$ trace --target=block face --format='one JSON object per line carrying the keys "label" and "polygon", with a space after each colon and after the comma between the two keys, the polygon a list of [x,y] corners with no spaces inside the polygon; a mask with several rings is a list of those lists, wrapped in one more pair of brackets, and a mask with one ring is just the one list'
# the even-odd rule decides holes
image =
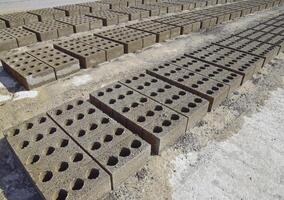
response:
{"label": "block face", "polygon": [[66,16],[71,16],[84,15],[90,13],[90,9],[87,7],[76,5],[74,4],[70,5],[72,4],[68,5],[67,5],[55,7],[54,8],[58,10],[62,10],[65,11]]}
{"label": "block face", "polygon": [[79,41],[86,44],[102,50],[105,51],[106,56],[106,60],[108,60],[108,61],[118,57],[124,54],[124,48],[122,44],[106,39],[92,35],[87,35],[78,38]]}
{"label": "block face", "polygon": [[207,99],[210,103],[209,107],[209,111],[217,107],[220,103],[226,99],[229,93],[229,86],[222,83],[214,80],[193,72],[187,70],[181,67],[167,63],[161,65],[151,69],[147,70],[147,74],[156,77],[185,90],[193,93],[203,98]]}
{"label": "block face", "polygon": [[35,33],[26,30],[21,27],[17,27],[15,28],[4,29],[3,31],[7,33],[13,37],[16,38],[18,46],[20,47],[36,43],[37,42],[37,38]]}
{"label": "block face", "polygon": [[40,9],[28,11],[28,13],[38,16],[39,20],[39,21],[43,22],[44,21],[55,19],[61,18],[66,16],[65,13],[65,11],[52,8],[43,8],[45,9]]}
{"label": "block face", "polygon": [[104,26],[115,25],[120,23],[127,22],[128,20],[128,15],[120,13],[114,12],[107,10],[102,10],[104,11],[100,11],[93,13],[89,14],[86,16],[97,18],[102,20]]}
{"label": "block face", "polygon": [[15,27],[22,26],[20,25],[28,24],[33,22],[37,22],[38,21],[38,17],[34,15],[24,12],[15,12],[17,13],[5,14],[0,16],[0,18],[6,22],[6,26],[10,28]]}
{"label": "block face", "polygon": [[113,29],[112,29],[96,33],[93,35],[100,37],[114,41],[124,45],[124,52],[127,53],[135,52],[136,51],[149,46],[155,43],[155,39],[153,34],[134,29],[129,28],[125,27],[121,27]]}
{"label": "block face", "polygon": [[56,79],[54,71],[54,69],[48,65],[30,55],[26,53],[21,53],[19,54],[14,54],[6,57],[2,59],[2,63],[5,70],[10,74],[18,81],[27,89],[30,89],[35,88],[47,83],[55,80]]}
{"label": "block face", "polygon": [[85,16],[76,16],[72,17],[66,17],[58,19],[57,21],[73,26],[74,32],[75,33],[77,33],[91,30],[93,29],[102,27],[102,20],[91,17]]}
{"label": "block face", "polygon": [[240,87],[242,81],[242,77],[241,75],[225,69],[217,67],[217,66],[209,64],[205,62],[188,57],[184,55],[175,58],[168,62],[171,64],[178,65],[176,66],[182,67],[192,72],[194,72],[215,80],[229,86],[230,88],[229,94],[230,94],[234,91],[239,87]]}
{"label": "block face", "polygon": [[116,83],[105,87],[90,94],[90,101],[99,108],[131,130],[138,133],[138,135],[151,144],[152,152],[154,154],[158,154],[166,146],[174,143],[176,139],[185,133],[187,122],[187,118],[172,110],[133,90],[119,83]]}
{"label": "block face", "polygon": [[230,48],[241,51],[246,52],[249,54],[255,55],[264,58],[265,60],[264,64],[268,63],[274,57],[278,54],[280,48],[281,47],[270,44],[252,40],[246,38],[242,38],[234,36],[231,36],[231,37],[217,41],[216,44],[221,46],[223,47]]}
{"label": "block face", "polygon": [[3,31],[0,31],[0,52],[2,51],[9,50],[15,48],[19,47],[18,46],[16,38],[13,37],[9,34]]}
{"label": "block face", "polygon": [[140,93],[169,108],[186,117],[188,121],[187,128],[188,129],[192,128],[207,112],[209,106],[209,102],[207,100],[185,90],[179,88],[173,85],[171,85],[166,82],[149,75],[145,73],[141,73],[120,81],[120,83]]}
{"label": "block face", "polygon": [[3,29],[7,28],[6,27],[6,25],[5,21],[0,19],[0,30]]}
{"label": "block face", "polygon": [[58,107],[48,112],[48,115],[58,123],[83,149],[111,175],[112,181],[112,188],[115,188],[126,179],[140,169],[147,161],[150,155],[150,145],[105,114],[89,102],[79,98],[77,98]]}
{"label": "block face", "polygon": [[176,26],[168,25],[170,24],[165,24],[153,21],[144,21],[146,22],[142,22],[127,26],[127,27],[138,30],[147,32],[156,35],[156,42],[161,42],[166,40],[167,39],[173,38],[181,34],[181,28]]}
{"label": "block face", "polygon": [[5,132],[8,143],[14,152],[34,183],[41,193],[42,197],[46,199],[56,199],[60,198],[77,199],[83,198],[86,199],[90,197],[99,198],[111,190],[109,175],[94,161],[66,134],[45,114],[41,114]]}
{"label": "block face", "polygon": [[205,46],[197,50],[186,53],[185,54],[186,56],[199,60],[206,62],[210,64],[216,65],[223,68],[231,71],[238,74],[242,75],[243,77],[242,83],[250,79],[253,75],[255,71],[257,71],[263,66],[264,60],[263,58],[249,54],[224,47],[222,47],[212,44]]}
{"label": "block face", "polygon": [[68,55],[53,48],[48,46],[43,46],[45,47],[35,48],[29,51],[26,52],[31,55],[45,63],[52,67],[54,70],[57,78],[61,78],[65,76],[76,72],[80,70],[80,65],[78,60]]}
{"label": "block face", "polygon": [[81,69],[82,68],[87,68],[94,67],[98,64],[106,61],[106,52],[93,46],[83,43],[78,40],[74,39],[69,39],[71,40],[65,40],[54,43],[54,48],[71,56],[77,58],[80,62]]}

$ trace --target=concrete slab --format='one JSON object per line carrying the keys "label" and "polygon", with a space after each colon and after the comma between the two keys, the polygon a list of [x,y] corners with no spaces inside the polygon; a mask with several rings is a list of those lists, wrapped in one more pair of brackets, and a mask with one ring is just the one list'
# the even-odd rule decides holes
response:
{"label": "concrete slab", "polygon": [[140,73],[120,81],[124,85],[138,92],[171,109],[186,117],[187,117],[187,129],[191,128],[202,119],[207,112],[209,107],[209,103],[207,100],[185,90],[179,88],[173,85],[171,85],[166,82],[149,75],[145,73]]}
{"label": "concrete slab", "polygon": [[37,38],[35,33],[28,31],[22,27],[15,27],[17,28],[13,28],[3,29],[3,31],[15,38],[16,38],[18,46],[20,47],[36,43],[37,42]]}
{"label": "concrete slab", "polygon": [[165,24],[153,21],[144,21],[146,22],[142,22],[127,26],[128,27],[134,29],[135,29],[153,34],[157,35],[156,36],[156,42],[162,42],[168,39],[174,38],[180,35],[181,33],[181,28],[176,26],[168,25],[170,24]]}
{"label": "concrete slab", "polygon": [[156,77],[176,86],[185,90],[193,93],[201,97],[206,99],[210,102],[208,111],[210,111],[220,105],[227,97],[229,93],[229,86],[222,83],[206,77],[202,75],[189,71],[181,67],[167,63],[165,63],[154,68],[147,70],[147,74]]}
{"label": "concrete slab", "polygon": [[121,183],[140,169],[146,162],[150,156],[150,145],[105,114],[89,102],[79,98],[78,98],[48,111],[48,115],[58,123],[67,133],[71,137],[97,162],[111,175],[112,184],[112,188],[117,188]]}
{"label": "concrete slab", "polygon": [[27,89],[32,89],[53,81],[56,79],[55,73],[53,68],[39,60],[30,55],[26,53],[22,53],[18,54],[13,54],[8,56],[1,59],[3,66],[3,67],[7,72]]}
{"label": "concrete slab", "polygon": [[90,94],[90,101],[102,110],[134,132],[151,144],[152,152],[154,154],[159,154],[162,149],[169,145],[174,143],[179,137],[185,133],[187,122],[187,118],[156,102],[146,96],[142,95],[135,91],[119,83],[116,83],[105,87]]}
{"label": "concrete slab", "polygon": [[89,68],[97,66],[98,64],[106,61],[106,52],[93,46],[83,43],[78,40],[74,39],[70,39],[68,40],[64,40],[57,42],[53,43],[54,48],[69,55],[78,59],[80,63],[80,67],[83,68]]}
{"label": "concrete slab", "polygon": [[100,28],[104,25],[103,24],[102,20],[95,18],[81,15],[81,16],[66,17],[57,19],[57,21],[73,26],[74,32],[75,33],[77,33],[91,30],[95,29]]}
{"label": "concrete slab", "polygon": [[43,46],[45,47],[35,48],[34,48],[26,52],[31,55],[45,63],[52,67],[54,69],[56,76],[57,79],[61,78],[68,75],[76,72],[80,70],[80,65],[78,60],[68,55],[53,48],[48,46]]}
{"label": "concrete slab", "polygon": [[169,63],[172,64],[182,67],[188,70],[202,75],[220,82],[229,86],[230,87],[229,94],[232,94],[236,89],[240,87],[242,80],[242,76],[238,74],[228,70],[206,63],[196,59],[190,58],[184,55],[180,56],[179,56],[174,59],[170,60]]}
{"label": "concrete slab", "polygon": [[5,133],[8,143],[13,151],[17,156],[21,164],[25,169],[25,171],[30,177],[40,192],[42,197],[46,199],[66,199],[68,195],[68,199],[86,199],[92,196],[92,198],[99,198],[101,197],[111,190],[111,185],[110,176],[87,154],[58,126],[45,114],[42,114],[26,121],[19,125],[10,129]]}
{"label": "concrete slab", "polygon": [[121,44],[110,40],[95,36],[92,33],[91,35],[87,35],[77,38],[79,41],[89,45],[94,46],[94,47],[102,50],[105,51],[106,56],[106,60],[108,60],[108,61],[118,57],[124,54],[124,46]]}

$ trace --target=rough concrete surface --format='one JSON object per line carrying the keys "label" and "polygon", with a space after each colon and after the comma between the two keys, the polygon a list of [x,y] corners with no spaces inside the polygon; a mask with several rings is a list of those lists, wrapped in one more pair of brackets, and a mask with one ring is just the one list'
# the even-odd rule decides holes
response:
{"label": "rough concrete surface", "polygon": [[[284,174],[283,163],[283,123],[284,54],[281,53],[257,73],[218,108],[205,116],[203,120],[176,144],[166,150],[159,156],[152,157],[146,165],[136,175],[131,177],[123,184],[109,195],[106,199],[182,199],[186,198],[197,199],[284,199],[283,178]],[[0,74],[0,130],[8,128],[36,115],[79,96],[88,97],[89,92],[126,77],[132,72],[153,67],[157,64],[170,59],[185,52],[190,48],[194,48],[225,35],[237,31],[241,28],[250,27],[262,19],[284,11],[283,7],[257,13],[227,24],[219,25],[210,32],[190,34],[162,44],[157,44],[137,54],[128,54],[112,61],[101,65],[95,69],[85,69],[69,77],[31,91],[25,91],[1,69]],[[3,138],[0,142],[0,188],[9,199],[16,200],[27,200],[38,199],[36,191],[23,171],[15,161],[13,154],[8,149]]]}

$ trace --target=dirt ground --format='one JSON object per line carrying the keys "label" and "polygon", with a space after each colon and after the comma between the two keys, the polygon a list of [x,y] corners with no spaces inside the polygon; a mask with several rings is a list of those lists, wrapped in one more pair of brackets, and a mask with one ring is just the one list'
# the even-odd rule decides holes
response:
{"label": "dirt ground", "polygon": [[[173,146],[164,151],[161,155],[152,157],[142,169],[104,199],[223,199],[284,199],[284,129],[283,124],[284,98],[284,54],[282,53],[247,82],[218,108],[212,112],[207,114],[204,119]],[[88,93],[96,89],[139,71],[150,67],[181,54],[189,49],[194,48],[220,38],[242,28],[249,27],[267,17],[284,12],[284,6],[267,11],[258,13],[226,24],[220,25],[211,31],[203,33],[196,33],[180,37],[162,44],[157,44],[136,54],[128,54],[93,69],[82,70],[72,76],[47,85],[32,91],[25,91],[0,68],[0,131],[45,111],[79,96],[88,97]],[[9,200],[30,200],[38,198],[36,191],[18,164],[2,138],[0,144],[0,186]]]}

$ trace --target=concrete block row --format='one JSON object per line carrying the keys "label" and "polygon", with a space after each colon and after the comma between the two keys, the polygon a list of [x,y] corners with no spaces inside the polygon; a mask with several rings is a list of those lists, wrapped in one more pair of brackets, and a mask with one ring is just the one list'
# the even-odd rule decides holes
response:
{"label": "concrete block row", "polygon": [[90,13],[90,8],[83,6],[72,4],[68,5],[66,5],[55,7],[53,8],[55,9],[64,11],[66,16],[70,16],[83,15]]}
{"label": "concrete block row", "polygon": [[235,73],[239,74],[243,76],[242,83],[252,78],[253,74],[259,70],[263,65],[264,63],[264,59],[260,57],[254,55],[224,47],[219,46],[214,44],[210,44],[210,45],[200,48],[196,50],[185,53],[186,56],[199,60],[206,62],[210,64],[216,65],[223,68],[231,71]]}
{"label": "concrete block row", "polygon": [[117,82],[116,84],[109,85],[90,94],[90,102],[126,127],[136,133],[146,141],[151,144],[152,154],[157,154],[168,145],[173,144],[180,136],[185,134],[187,123],[187,118],[180,114],[168,108],[146,96],[139,93]]}
{"label": "concrete block row", "polygon": [[70,101],[47,112],[48,115],[85,151],[104,169],[110,174],[111,180],[112,188],[117,188],[123,181],[136,172],[146,163],[150,155],[150,145],[148,144],[139,137],[105,114],[89,102],[79,98]]}
{"label": "concrete block row", "polygon": [[119,27],[121,28],[117,28],[96,33],[93,35],[103,38],[114,41],[123,45],[124,45],[124,51],[125,53],[129,53],[134,52],[143,48],[150,46],[156,42],[156,36],[153,34],[138,30],[125,27]]}
{"label": "concrete block row", "polygon": [[89,12],[93,13],[94,12],[104,10],[110,9],[110,6],[108,4],[104,4],[101,2],[85,2],[87,3],[83,3],[77,4],[77,5],[89,8]]}
{"label": "concrete block row", "polygon": [[191,1],[163,1],[163,3],[172,4],[181,6],[181,10],[194,10],[192,9],[196,8],[195,2]]}
{"label": "concrete block row", "polygon": [[40,193],[43,199],[88,199],[92,196],[92,199],[98,199],[111,190],[111,179],[108,173],[98,164],[81,148],[51,119],[46,114],[42,114],[24,122],[17,126],[12,128],[5,132],[5,135],[9,145],[21,164],[24,168],[26,173],[28,174]]}
{"label": "concrete block row", "polygon": [[65,11],[52,8],[45,8],[43,9],[39,9],[28,11],[28,13],[35,15],[38,17],[39,21],[43,22],[44,21],[55,19],[58,19],[66,16]]}
{"label": "concrete block row", "polygon": [[74,33],[73,26],[71,25],[56,21],[52,20],[49,21],[47,21],[29,24],[28,25],[24,25],[23,28],[30,31],[35,33],[38,41],[44,41],[49,40],[56,39],[59,37],[72,35],[70,34]]}
{"label": "concrete block row", "polygon": [[6,27],[6,25],[5,21],[0,19],[0,30],[3,29],[7,28]]}
{"label": "concrete block row", "polygon": [[87,16],[97,18],[102,20],[104,26],[115,25],[122,23],[127,22],[129,18],[127,14],[120,13],[116,12],[113,12],[109,10],[102,10],[104,11],[100,11],[93,13],[85,15]]}
{"label": "concrete block row", "polygon": [[167,24],[163,24],[158,22],[152,21],[144,21],[146,22],[142,22],[127,26],[127,27],[150,33],[156,35],[156,42],[162,42],[168,39],[174,38],[180,35],[181,33],[181,28],[179,27]]}
{"label": "concrete block row", "polygon": [[128,8],[124,7],[126,8],[115,8],[110,11],[120,13],[127,15],[128,15],[128,19],[129,21],[133,20],[137,20],[145,18],[148,18],[150,16],[150,12],[149,11],[135,8]]}
{"label": "concrete block row", "polygon": [[38,17],[34,15],[24,12],[16,12],[18,13],[6,14],[0,15],[0,19],[1,19],[6,22],[6,27],[8,27],[8,28],[21,26],[27,24],[33,23],[34,22],[38,22]]}
{"label": "concrete block row", "polygon": [[187,130],[193,127],[198,122],[202,119],[207,112],[209,107],[209,103],[207,100],[187,91],[179,88],[173,85],[171,85],[164,81],[156,78],[152,76],[145,73],[139,73],[120,81],[120,83],[134,90],[171,109],[187,118]]}
{"label": "concrete block row", "polygon": [[215,80],[208,78],[204,76],[175,65],[169,63],[165,63],[155,67],[147,70],[147,73],[153,76],[163,80],[171,84],[190,92],[208,100],[209,102],[209,111],[210,111],[220,105],[220,103],[224,101],[227,97],[229,93],[230,88],[229,86]]}
{"label": "concrete block row", "polygon": [[82,16],[79,15],[71,17],[66,17],[57,19],[57,21],[70,25],[73,27],[74,33],[84,32],[87,31],[95,29],[100,28],[103,26],[103,21],[100,19],[95,18],[87,16]]}
{"label": "concrete block row", "polygon": [[149,15],[152,16],[156,16],[163,15],[167,13],[167,9],[162,7],[157,6],[152,4],[143,4],[141,5],[131,6],[131,8],[139,9],[149,12]]}

